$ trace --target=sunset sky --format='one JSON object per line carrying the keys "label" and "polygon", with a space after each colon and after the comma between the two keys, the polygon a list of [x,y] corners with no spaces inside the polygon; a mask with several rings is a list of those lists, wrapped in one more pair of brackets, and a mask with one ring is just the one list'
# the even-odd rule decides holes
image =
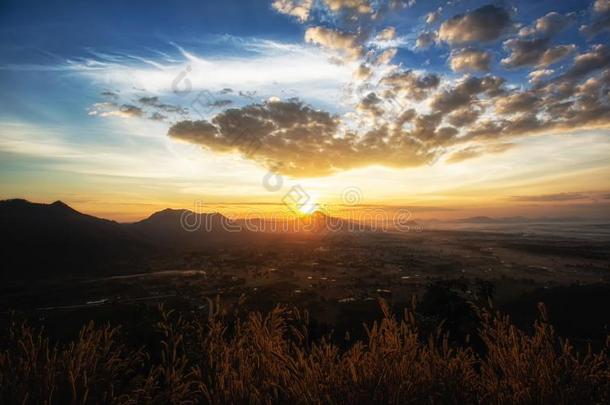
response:
{"label": "sunset sky", "polygon": [[304,189],[313,201],[325,206],[408,207],[416,218],[454,218],[477,215],[575,216],[605,218],[610,216],[610,0],[562,1],[286,0],[243,0],[154,2],[132,1],[21,1],[2,1],[0,17],[0,197],[46,202],[61,200],[86,213],[123,221],[137,220],[165,207],[193,209],[199,200],[205,211],[219,211],[237,216],[244,212],[283,210],[285,196],[295,185]]}

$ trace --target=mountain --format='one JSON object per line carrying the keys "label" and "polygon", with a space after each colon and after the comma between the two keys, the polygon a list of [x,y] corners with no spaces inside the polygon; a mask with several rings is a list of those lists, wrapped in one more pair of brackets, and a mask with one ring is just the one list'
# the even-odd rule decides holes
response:
{"label": "mountain", "polygon": [[187,210],[166,209],[155,213],[143,220],[125,225],[130,231],[156,245],[181,249],[190,249],[212,247],[246,239],[250,236],[248,232],[240,226],[219,213],[197,213]]}
{"label": "mountain", "polygon": [[4,251],[1,277],[23,276],[25,278],[33,276],[48,276],[62,274],[82,275],[102,272],[115,273],[141,267],[142,263],[152,251],[152,247],[143,239],[132,233],[119,223],[82,214],[60,201],[49,204],[32,203],[21,199],[0,201],[0,241]]}
{"label": "mountain", "polygon": [[543,223],[566,222],[575,222],[584,220],[578,217],[526,217],[521,216],[501,217],[494,218],[485,216],[475,216],[477,217],[472,217],[453,220],[447,222],[456,223],[461,223],[500,224],[523,223]]}

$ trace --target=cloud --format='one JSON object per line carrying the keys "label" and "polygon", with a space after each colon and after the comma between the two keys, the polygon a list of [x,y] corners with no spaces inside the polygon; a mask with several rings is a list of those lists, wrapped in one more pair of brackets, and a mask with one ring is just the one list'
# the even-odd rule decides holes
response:
{"label": "cloud", "polygon": [[371,92],[365,97],[364,97],[356,107],[358,111],[363,112],[369,116],[374,119],[380,117],[384,114],[384,109],[379,105],[384,101],[373,92]]}
{"label": "cloud", "polygon": [[297,100],[286,102],[278,102],[252,105],[237,109],[229,109],[217,115],[210,121],[184,121],[174,124],[169,130],[168,135],[172,138],[196,144],[220,153],[240,153],[268,168],[280,173],[296,177],[307,177],[328,175],[335,172],[382,162],[386,166],[403,167],[420,165],[433,158],[433,152],[425,149],[422,144],[411,137],[397,135],[393,137],[385,126],[367,132],[358,137],[353,133],[341,130],[339,118],[323,111],[315,110]]}
{"label": "cloud", "polygon": [[313,0],[276,0],[272,3],[272,7],[277,11],[282,14],[293,16],[302,22],[308,20],[310,12],[312,8],[313,4]]}
{"label": "cloud", "polygon": [[362,14],[368,14],[373,12],[373,8],[368,0],[323,0],[332,12],[338,12],[347,9],[351,11],[355,11]]}
{"label": "cloud", "polygon": [[551,69],[538,69],[540,70],[535,70],[530,72],[528,75],[529,81],[532,83],[537,83],[552,75],[555,71]]}
{"label": "cloud", "polygon": [[394,58],[397,53],[397,49],[396,48],[392,48],[384,51],[375,59],[375,64],[380,65],[389,64],[393,58]]}
{"label": "cloud", "polygon": [[103,91],[101,94],[102,96],[110,98],[116,99],[120,96],[116,93],[111,91]]}
{"label": "cloud", "polygon": [[530,26],[522,28],[519,32],[519,36],[542,36],[549,37],[557,34],[574,22],[574,14],[563,15],[553,11],[538,19]]}
{"label": "cloud", "polygon": [[610,0],[596,0],[594,3],[593,8],[594,12],[600,14],[610,12]]}
{"label": "cloud", "polygon": [[511,199],[515,201],[528,202],[555,202],[568,201],[579,200],[589,198],[589,195],[583,193],[575,192],[564,192],[566,193],[550,194],[538,195],[534,195],[512,196]]}
{"label": "cloud", "polygon": [[580,32],[591,39],[592,38],[603,32],[610,30],[610,13],[608,13],[595,20],[589,25],[582,25],[580,28]]}
{"label": "cloud", "polygon": [[561,45],[550,47],[548,38],[524,39],[519,39],[513,38],[504,42],[505,49],[510,52],[509,56],[501,61],[503,65],[510,68],[517,68],[527,66],[534,66],[545,67],[555,63],[565,58],[576,50],[576,46],[572,44],[570,45]]}
{"label": "cloud", "polygon": [[436,32],[422,32],[418,37],[416,41],[416,47],[420,49],[423,49],[428,47],[432,45],[436,42],[438,37]]}
{"label": "cloud", "polygon": [[505,80],[496,76],[486,76],[482,78],[468,76],[458,82],[456,86],[442,91],[434,95],[430,100],[430,105],[433,110],[445,114],[460,108],[471,108],[478,100],[478,95],[482,93],[489,95],[495,95],[501,92]]}
{"label": "cloud", "polygon": [[[396,69],[379,80],[380,92],[370,91],[356,103],[352,112],[343,116],[315,109],[297,100],[277,101],[229,109],[218,114],[208,121],[182,121],[172,126],[168,134],[173,138],[197,144],[220,153],[239,153],[269,169],[295,177],[325,176],[336,172],[375,164],[401,168],[425,164],[450,151],[447,162],[456,162],[491,153],[500,153],[511,146],[515,137],[545,133],[572,131],[593,128],[606,128],[610,126],[610,106],[607,101],[610,84],[610,69],[589,77],[601,65],[600,58],[605,50],[595,45],[584,59],[576,59],[573,68],[575,73],[568,78],[560,76],[527,90],[507,86],[503,78],[491,75],[476,77],[467,75],[454,82],[445,81],[436,74]],[[395,115],[387,102],[391,101],[401,109]],[[354,128],[353,122],[367,122],[357,132]]]}
{"label": "cloud", "polygon": [[364,50],[359,39],[358,39],[356,35],[322,27],[309,27],[305,33],[305,41],[317,44],[329,49],[339,51],[346,57],[351,60],[354,60],[362,57],[364,53]]}
{"label": "cloud", "polygon": [[440,6],[437,10],[430,12],[426,15],[426,20],[425,18],[426,24],[433,24],[437,21],[440,16],[442,9]]}
{"label": "cloud", "polygon": [[156,121],[165,121],[167,118],[168,117],[158,112],[153,112],[149,117],[151,120]]}
{"label": "cloud", "polygon": [[533,92],[516,92],[495,99],[495,103],[494,104],[496,113],[507,115],[518,113],[538,110],[538,103],[540,102],[540,98],[536,96]]}
{"label": "cloud", "polygon": [[472,48],[467,48],[456,52],[452,52],[449,60],[450,66],[453,71],[489,71],[492,58],[492,56],[490,52],[483,51]]}
{"label": "cloud", "polygon": [[578,79],[600,69],[608,67],[610,64],[610,48],[605,45],[597,44],[592,46],[589,52],[583,53],[578,55],[574,58],[574,62],[570,69],[563,75],[563,78],[572,79]]}
{"label": "cloud", "polygon": [[161,102],[158,96],[146,96],[138,98],[139,103],[148,107],[153,108],[166,113],[174,113],[182,115],[186,115],[188,112],[188,110],[182,107],[177,105],[167,104]]}
{"label": "cloud", "polygon": [[474,42],[488,42],[496,40],[512,29],[514,25],[511,16],[508,11],[503,8],[492,5],[487,5],[465,14],[458,14],[443,22],[440,27],[438,36],[440,40],[452,44],[462,44]]}
{"label": "cloud", "polygon": [[388,27],[378,33],[375,37],[377,41],[389,41],[395,39],[396,35],[396,29],[393,27]]}
{"label": "cloud", "polygon": [[124,104],[120,105],[116,103],[112,102],[103,102],[101,103],[95,103],[89,110],[89,115],[96,116],[104,117],[108,117],[115,116],[125,118],[139,118],[144,116],[144,111],[140,108],[136,106],[128,104]]}
{"label": "cloud", "polygon": [[354,79],[360,81],[364,81],[369,79],[373,73],[371,68],[365,64],[360,64],[356,70],[353,74]]}
{"label": "cloud", "polygon": [[458,163],[485,155],[492,154],[496,154],[504,152],[516,146],[510,143],[503,143],[501,144],[494,144],[481,147],[482,146],[471,146],[457,151],[451,154],[446,160],[447,163]]}
{"label": "cloud", "polygon": [[591,38],[603,32],[610,30],[610,0],[596,0],[593,5],[593,16],[592,20],[589,24],[585,24],[580,27],[580,32],[586,36]]}
{"label": "cloud", "polygon": [[415,100],[422,100],[428,95],[430,91],[436,89],[440,82],[439,76],[435,74],[418,74],[411,70],[407,70],[408,71],[395,72],[382,78],[381,83],[388,86],[392,95],[406,96]]}
{"label": "cloud", "polygon": [[469,108],[467,107],[454,111],[450,114],[447,117],[449,123],[454,126],[460,128],[468,126],[473,123],[479,118],[480,114],[480,110],[473,108]]}

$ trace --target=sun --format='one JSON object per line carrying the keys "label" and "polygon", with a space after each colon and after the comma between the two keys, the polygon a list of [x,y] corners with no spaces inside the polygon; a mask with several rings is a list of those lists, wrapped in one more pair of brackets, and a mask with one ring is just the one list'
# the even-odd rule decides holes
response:
{"label": "sun", "polygon": [[308,216],[312,214],[316,211],[320,209],[320,202],[319,204],[320,197],[317,191],[311,190],[305,190],[299,197],[297,201],[294,201],[294,206],[295,210],[299,215],[304,216]]}
{"label": "sun", "polygon": [[309,215],[316,211],[319,207],[319,204],[317,203],[317,199],[312,197],[308,201],[303,204],[298,206],[297,208],[299,212],[303,215]]}

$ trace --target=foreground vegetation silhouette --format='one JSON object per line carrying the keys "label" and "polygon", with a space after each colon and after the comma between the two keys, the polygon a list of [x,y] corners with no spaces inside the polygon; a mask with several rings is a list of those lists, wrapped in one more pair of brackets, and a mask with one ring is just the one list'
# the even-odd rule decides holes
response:
{"label": "foreground vegetation silhouette", "polygon": [[514,326],[508,317],[487,309],[478,309],[477,344],[455,343],[442,328],[422,337],[415,312],[409,309],[398,319],[382,300],[383,319],[365,327],[367,338],[338,345],[328,338],[315,339],[310,336],[308,314],[297,309],[279,306],[268,313],[252,312],[239,318],[218,313],[205,320],[187,319],[178,313],[160,308],[160,320],[156,326],[160,343],[157,347],[132,348],[123,342],[121,329],[90,324],[83,327],[76,340],[57,345],[42,331],[20,321],[12,321],[0,358],[0,402],[25,404],[144,403],[198,403],[215,404],[238,403],[306,403],[359,404],[363,403],[414,404],[599,404],[610,403],[610,338],[599,351],[576,351],[568,341],[557,337],[542,305],[539,319],[528,333]]}

